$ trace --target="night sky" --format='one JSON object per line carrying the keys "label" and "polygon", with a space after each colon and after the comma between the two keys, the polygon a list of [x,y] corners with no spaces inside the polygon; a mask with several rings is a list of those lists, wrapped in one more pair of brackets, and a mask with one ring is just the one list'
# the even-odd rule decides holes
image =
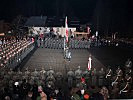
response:
{"label": "night sky", "polygon": [[127,35],[128,34],[132,36],[133,30],[133,8],[132,3],[133,5],[133,0],[1,0],[0,5],[0,19],[4,19],[5,20],[10,21],[18,15],[22,15],[27,17],[32,16],[39,16],[43,15],[50,16],[57,16],[62,17],[66,15],[70,18],[73,17],[75,17],[82,21],[87,21],[92,24],[92,26],[94,30],[98,30],[102,32],[104,35],[104,33],[108,33],[109,34],[113,32],[117,32],[123,35]]}

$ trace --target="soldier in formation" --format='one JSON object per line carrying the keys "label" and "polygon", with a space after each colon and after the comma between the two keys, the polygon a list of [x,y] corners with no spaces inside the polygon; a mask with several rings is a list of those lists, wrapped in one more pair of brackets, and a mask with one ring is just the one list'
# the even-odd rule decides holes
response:
{"label": "soldier in formation", "polygon": [[47,75],[48,77],[51,73],[54,77],[55,73],[51,66],[50,66],[49,70],[47,71]]}
{"label": "soldier in formation", "polygon": [[125,76],[123,84],[121,82],[120,88],[119,95],[120,93],[120,98],[126,98],[124,97],[129,98],[131,97],[128,96],[131,91],[132,81],[132,77],[130,75],[126,74],[126,76]]}
{"label": "soldier in formation", "polygon": [[97,70],[94,68],[91,73],[92,81],[92,86],[97,86]]}
{"label": "soldier in formation", "polygon": [[102,67],[98,74],[99,78],[98,76],[98,82],[99,86],[103,86],[104,85],[105,73],[104,69]]}
{"label": "soldier in formation", "polygon": [[80,83],[82,76],[82,71],[79,65],[77,69],[75,72],[75,74],[76,84]]}
{"label": "soldier in formation", "polygon": [[91,86],[92,83],[91,80],[92,82],[91,77],[91,72],[92,71],[88,70],[88,67],[83,73],[83,78],[84,76],[87,86],[87,87]]}
{"label": "soldier in formation", "polygon": [[[63,38],[59,39],[51,38],[45,38],[45,42],[44,43],[46,44],[44,44],[46,48],[57,49],[63,49],[64,47],[64,39]],[[68,46],[69,44],[69,48],[74,49],[86,49],[90,48],[90,42],[86,40],[78,40],[70,39]]]}
{"label": "soldier in formation", "polygon": [[57,72],[55,78],[56,76],[56,84],[55,85],[59,88],[63,87],[62,86],[63,80],[63,74],[61,72]]}
{"label": "soldier in formation", "polygon": [[43,66],[42,69],[40,71],[40,78],[41,80],[45,80],[46,76],[46,72]]}
{"label": "soldier in formation", "polygon": [[71,88],[72,87],[74,83],[74,77],[75,79],[74,75],[75,76],[73,71],[72,70],[71,68],[67,73],[67,75],[68,87]]}
{"label": "soldier in formation", "polygon": [[111,66],[109,66],[106,71],[106,77],[105,75],[106,83],[105,82],[106,86],[110,86],[112,82],[113,72],[111,68],[109,67]]}
{"label": "soldier in formation", "polygon": [[0,45],[0,52],[1,50],[0,55],[0,63],[1,61],[0,66],[3,67],[12,67],[12,68],[16,67],[29,52],[30,52],[33,45],[33,44],[30,40],[30,42],[25,38],[17,40],[13,38],[9,39],[11,40],[5,39],[4,40],[4,41],[2,45]]}
{"label": "soldier in formation", "polygon": [[126,69],[127,68],[131,68],[132,66],[132,61],[129,59],[128,59],[125,64]]}
{"label": "soldier in formation", "polygon": [[123,72],[122,71],[120,68],[121,67],[118,67],[115,73],[115,76],[113,76],[112,87],[116,82],[118,84],[122,79]]}

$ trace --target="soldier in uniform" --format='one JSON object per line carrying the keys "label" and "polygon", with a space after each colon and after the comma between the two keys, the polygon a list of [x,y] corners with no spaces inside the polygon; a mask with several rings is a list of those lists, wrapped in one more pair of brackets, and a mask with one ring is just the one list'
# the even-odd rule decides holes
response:
{"label": "soldier in uniform", "polygon": [[46,79],[46,86],[50,88],[54,87],[55,83],[54,85],[55,81],[55,78],[52,73],[49,73],[49,74]]}
{"label": "soldier in uniform", "polygon": [[45,80],[46,76],[46,72],[43,66],[40,72],[40,76],[42,80]]}
{"label": "soldier in uniform", "polygon": [[[125,83],[123,87],[120,91],[120,94],[122,95],[119,95],[123,98],[128,98],[128,93],[130,92],[132,84],[132,77],[130,75],[126,74],[125,79]],[[122,96],[123,96],[124,97],[122,97]]]}
{"label": "soldier in uniform", "polygon": [[77,40],[73,41],[75,42],[75,49],[77,49],[77,45],[78,41]]}
{"label": "soldier in uniform", "polygon": [[85,49],[86,44],[86,40],[84,40],[83,45],[83,49]]}
{"label": "soldier in uniform", "polygon": [[14,73],[12,68],[11,67],[9,72],[8,70],[8,74],[12,77]]}
{"label": "soldier in uniform", "polygon": [[54,48],[53,47],[53,41],[50,37],[50,49]]}
{"label": "soldier in uniform", "polygon": [[125,73],[129,75],[132,75],[132,69],[126,69]]}
{"label": "soldier in uniform", "polygon": [[73,86],[74,77],[74,73],[71,68],[67,73],[67,77],[69,89],[70,88]]}
{"label": "soldier in uniform", "polygon": [[116,73],[118,77],[118,81],[122,81],[121,80],[123,76],[123,72],[120,68],[119,66],[118,69],[117,68]]}
{"label": "soldier in uniform", "polygon": [[106,85],[109,86],[111,85],[113,73],[112,69],[109,67],[108,68],[106,71]]}
{"label": "soldier in uniform", "polygon": [[131,68],[132,66],[132,61],[129,59],[128,59],[125,64],[126,69],[127,68]]}
{"label": "soldier in uniform", "polygon": [[30,73],[29,69],[28,68],[27,66],[25,73],[27,75],[31,74]]}
{"label": "soldier in uniform", "polygon": [[38,37],[37,42],[37,46],[40,47],[40,39]]}
{"label": "soldier in uniform", "polygon": [[9,83],[8,79],[9,81],[10,79],[10,75],[8,75],[7,71],[4,76],[4,79],[8,85]]}
{"label": "soldier in uniform", "polygon": [[36,67],[33,73],[34,80],[38,81],[39,79],[39,75],[38,77],[39,74],[37,70],[36,71]]}
{"label": "soldier in uniform", "polygon": [[59,89],[60,88],[62,87],[63,75],[61,72],[57,72],[56,75],[56,85]]}
{"label": "soldier in uniform", "polygon": [[64,47],[64,40],[62,38],[61,43],[61,49],[65,48]]}
{"label": "soldier in uniform", "polygon": [[71,50],[71,39],[69,42],[69,47]]}
{"label": "soldier in uniform", "polygon": [[29,80],[28,79],[30,75],[30,72],[27,66],[25,73],[25,79]]}
{"label": "soldier in uniform", "polygon": [[85,40],[84,45],[84,49],[87,49],[87,40]]}
{"label": "soldier in uniform", "polygon": [[49,48],[49,39],[48,37],[46,41],[48,41],[46,43],[46,47]]}
{"label": "soldier in uniform", "polygon": [[94,68],[91,73],[92,79],[92,86],[96,86],[97,84],[97,70]]}
{"label": "soldier in uniform", "polygon": [[47,71],[47,75],[48,77],[51,73],[54,77],[55,73],[51,66],[50,67],[51,68]]}
{"label": "soldier in uniform", "polygon": [[47,45],[46,41],[47,43],[47,38],[45,38],[44,41],[44,46],[46,49],[46,43]]}
{"label": "soldier in uniform", "polygon": [[112,87],[115,83],[119,83],[122,79],[123,72],[122,71],[119,66],[118,69],[116,71],[116,75],[113,77],[114,81],[112,83]]}
{"label": "soldier in uniform", "polygon": [[80,41],[78,39],[77,41],[77,49],[79,49],[79,48],[80,44],[79,46]]}
{"label": "soldier in uniform", "polygon": [[43,49],[44,43],[44,41],[41,37],[41,46]]}
{"label": "soldier in uniform", "polygon": [[52,39],[52,49],[55,49],[55,39]]}
{"label": "soldier in uniform", "polygon": [[99,74],[98,77],[99,75],[98,80],[99,86],[103,86],[104,84],[105,72],[103,68],[101,68],[101,69],[98,74]]}
{"label": "soldier in uniform", "polygon": [[48,49],[49,47],[49,38],[47,38],[47,44],[46,45]]}
{"label": "soldier in uniform", "polygon": [[61,49],[61,43],[59,43],[59,49]]}
{"label": "soldier in uniform", "polygon": [[88,70],[88,67],[83,73],[83,78],[84,76],[87,86],[87,87],[91,86],[91,71]]}
{"label": "soldier in uniform", "polygon": [[48,38],[47,44],[47,48],[50,48],[50,38]]}
{"label": "soldier in uniform", "polygon": [[17,72],[18,77],[22,79],[22,74],[23,76],[22,70],[21,72],[20,67]]}
{"label": "soldier in uniform", "polygon": [[71,48],[74,49],[74,42],[73,41],[75,40],[71,39]]}
{"label": "soldier in uniform", "polygon": [[55,49],[59,49],[58,48],[59,43],[57,39],[55,41]]}
{"label": "soldier in uniform", "polygon": [[82,69],[81,71],[80,66],[78,66],[78,68],[75,72],[76,84],[80,83],[82,76]]}

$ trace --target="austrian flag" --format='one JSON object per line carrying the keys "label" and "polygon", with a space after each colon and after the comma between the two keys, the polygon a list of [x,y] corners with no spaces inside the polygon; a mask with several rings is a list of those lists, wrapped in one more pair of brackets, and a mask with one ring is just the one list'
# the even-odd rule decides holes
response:
{"label": "austrian flag", "polygon": [[91,70],[91,66],[92,68],[91,63],[91,59],[92,61],[91,57],[89,57],[88,64],[88,70]]}
{"label": "austrian flag", "polygon": [[68,26],[67,19],[67,15],[65,21],[66,34],[65,33],[66,38],[66,42],[68,42]]}

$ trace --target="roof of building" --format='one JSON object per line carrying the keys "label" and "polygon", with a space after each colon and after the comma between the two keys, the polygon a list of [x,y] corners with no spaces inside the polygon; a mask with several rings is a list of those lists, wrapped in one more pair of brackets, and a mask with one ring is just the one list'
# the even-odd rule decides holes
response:
{"label": "roof of building", "polygon": [[[61,17],[54,17],[40,16],[33,16],[29,18],[28,18],[27,22],[25,24],[26,27],[34,27],[32,26],[37,27],[45,27],[43,26],[48,27],[63,27],[61,26],[65,27],[65,18]],[[80,25],[80,21],[78,19],[72,18],[68,18],[68,26],[71,27],[79,27]]]}
{"label": "roof of building", "polygon": [[[61,17],[48,17],[46,22],[46,26],[49,27],[63,27],[61,26],[65,27],[65,18]],[[78,19],[72,18],[68,18],[68,27],[78,27],[80,25],[80,21]]]}
{"label": "roof of building", "polygon": [[38,27],[44,27],[47,19],[47,16],[33,16],[29,18],[25,24],[26,27],[33,27],[31,26]]}

